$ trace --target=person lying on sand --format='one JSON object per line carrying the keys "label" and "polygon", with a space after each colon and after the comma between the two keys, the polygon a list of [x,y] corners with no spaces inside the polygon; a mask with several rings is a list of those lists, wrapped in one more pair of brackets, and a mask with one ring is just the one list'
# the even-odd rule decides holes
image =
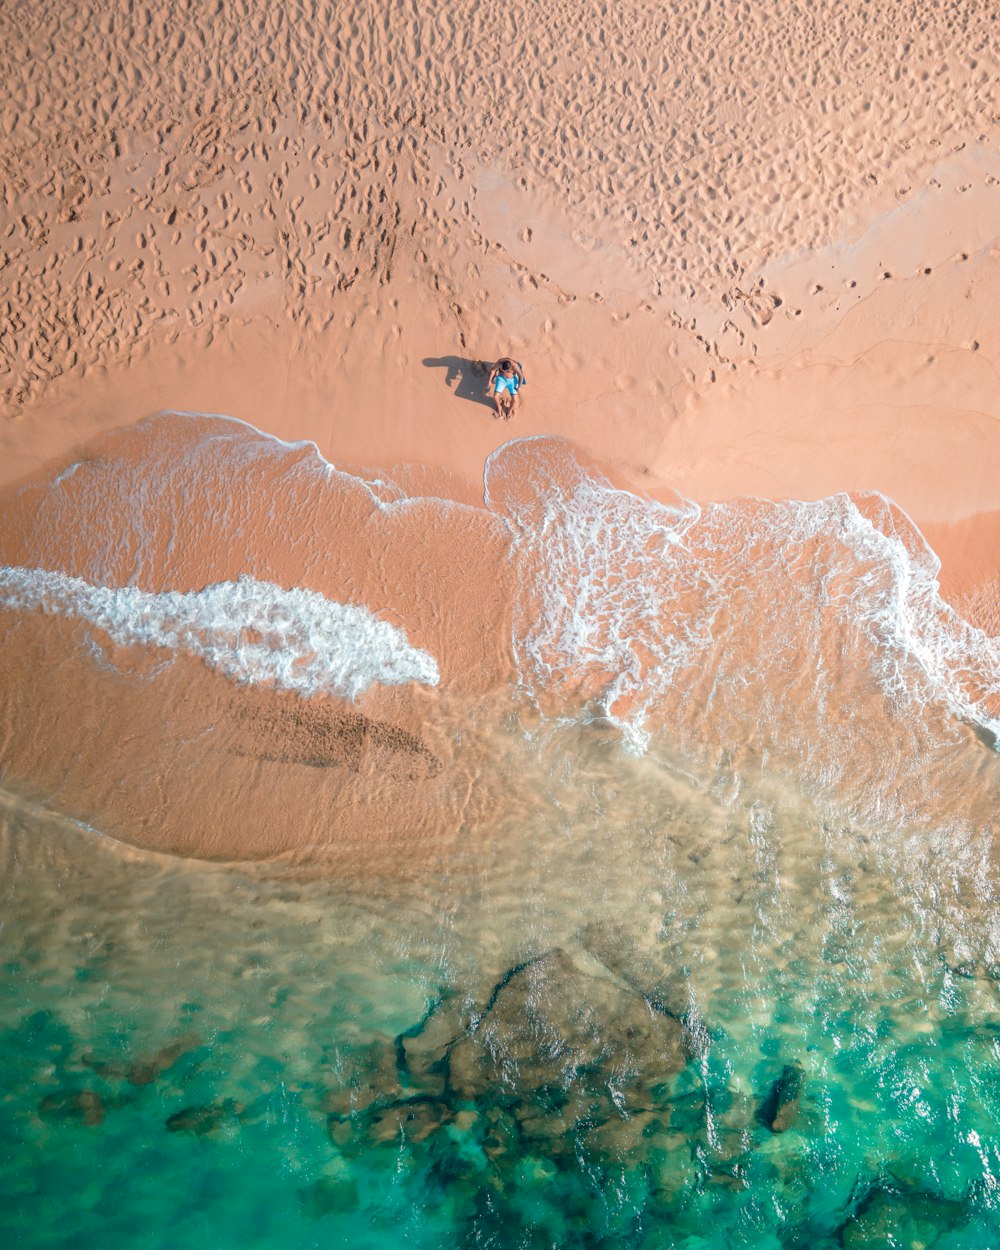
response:
{"label": "person lying on sand", "polygon": [[496,408],[495,418],[511,419],[518,400],[518,389],[524,385],[526,380],[520,363],[508,358],[500,358],[492,368],[486,386],[485,394],[493,397]]}

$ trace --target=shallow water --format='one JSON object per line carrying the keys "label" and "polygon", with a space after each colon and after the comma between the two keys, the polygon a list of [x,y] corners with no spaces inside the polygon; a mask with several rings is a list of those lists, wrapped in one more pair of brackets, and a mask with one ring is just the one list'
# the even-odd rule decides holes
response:
{"label": "shallow water", "polygon": [[549,797],[476,844],[400,879],[373,879],[353,887],[264,870],[210,867],[134,851],[10,801],[4,810],[3,1059],[7,1090],[2,1176],[6,1244],[22,1246],[633,1245],[988,1245],[997,1228],[1000,1011],[993,964],[956,965],[947,920],[893,872],[889,849],[868,831],[831,821],[788,793],[727,800],[650,755],[637,760],[591,727],[567,726],[531,748],[511,725],[507,750],[545,763],[533,780]]}
{"label": "shallow water", "polygon": [[[880,499],[705,509],[642,500],[614,489],[553,443],[514,444],[488,467],[491,515],[402,499],[387,483],[344,482],[302,453],[239,435],[241,465],[263,446],[275,496],[307,483],[311,507],[345,490],[371,511],[351,512],[350,541],[379,553],[352,579],[306,549],[297,584],[310,589],[308,630],[279,590],[263,617],[204,619],[191,547],[173,532],[191,514],[202,460],[164,456],[175,481],[192,465],[162,559],[137,540],[137,565],[108,574],[115,520],[55,500],[57,522],[94,538],[59,563],[42,491],[37,562],[57,569],[57,603],[30,573],[7,576],[24,601],[6,602],[0,960],[0,1052],[7,1110],[0,1125],[0,1235],[13,1247],[581,1246],[690,1247],[990,1246],[1000,1235],[1000,949],[993,836],[1000,761],[992,745],[998,687],[996,642],[973,632],[936,598],[934,559],[902,516]],[[343,601],[389,614],[391,654],[439,665],[443,687],[379,705],[418,729],[364,720],[352,762],[340,754],[346,720],[281,719],[290,705],[269,703],[288,655],[267,656],[292,638],[302,653],[291,680],[334,671],[336,586]],[[388,599],[393,563],[414,555],[420,517],[453,527],[457,548],[489,540],[516,572],[508,615],[516,679],[470,696],[471,633],[488,615],[481,606],[432,599],[448,579],[426,556],[417,600]],[[200,813],[199,844],[216,852],[252,835],[275,850],[272,862],[212,864],[128,846],[101,829],[156,846],[158,824]],[[300,536],[248,538],[238,557],[262,586]],[[216,532],[202,559],[230,581],[229,549]],[[176,599],[198,646],[186,648],[166,587],[194,592]],[[353,636],[350,673],[386,684],[365,658]],[[89,602],[133,632],[124,642],[86,610]],[[213,422],[198,455],[233,449]],[[358,794],[385,790],[385,807],[360,812]],[[109,471],[133,490],[142,460]],[[111,590],[77,595],[69,575]],[[10,656],[32,662],[19,685]]]}

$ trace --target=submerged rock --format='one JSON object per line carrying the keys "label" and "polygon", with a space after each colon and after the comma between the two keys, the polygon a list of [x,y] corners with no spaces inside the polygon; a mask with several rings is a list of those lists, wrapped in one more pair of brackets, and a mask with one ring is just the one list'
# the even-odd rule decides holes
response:
{"label": "submerged rock", "polygon": [[526,1143],[539,1143],[550,1156],[575,1148],[573,1142],[589,1140],[592,1151],[618,1156],[638,1148],[663,1116],[672,1079],[684,1066],[689,1055],[683,1023],[654,1009],[643,995],[609,975],[581,970],[562,949],[510,967],[481,999],[480,1009],[464,1020],[459,1000],[437,1002],[421,1021],[389,1043],[381,1040],[338,1061],[338,1084],[322,1097],[331,1141],[347,1155],[363,1150],[365,1143],[422,1142],[447,1126],[477,1124],[485,1157],[492,1161],[514,1154]]}
{"label": "submerged rock", "polygon": [[348,1062],[339,1067],[337,1084],[331,1086],[323,1093],[322,1108],[331,1117],[343,1119],[373,1107],[387,1104],[404,1097],[405,1093],[400,1083],[397,1065],[396,1046],[387,1039],[378,1039],[352,1053]]}
{"label": "submerged rock", "polygon": [[167,1130],[173,1133],[184,1132],[201,1137],[213,1133],[234,1115],[238,1115],[240,1108],[229,1099],[224,1102],[191,1106],[184,1108],[170,1116],[165,1122]]}
{"label": "submerged rock", "polygon": [[399,1142],[422,1142],[454,1118],[452,1108],[446,1101],[417,1095],[388,1102],[373,1102],[364,1110],[346,1116],[331,1112],[327,1120],[327,1129],[331,1140],[345,1155],[352,1156],[360,1154],[373,1143],[380,1144]]}
{"label": "submerged rock", "polygon": [[509,970],[497,984],[481,1017],[451,1048],[449,1058],[449,1087],[459,1097],[533,1101],[541,1113],[557,1116],[568,1107],[570,1093],[579,1096],[582,1087],[590,1096],[587,1112],[596,1122],[610,1115],[652,1109],[652,1088],[683,1068],[687,1057],[683,1025],[653,1010],[642,996],[615,983],[580,971],[561,949]]}
{"label": "submerged rock", "polygon": [[61,1090],[43,1098],[39,1104],[39,1114],[45,1119],[78,1123],[90,1127],[100,1126],[104,1122],[105,1114],[104,1104],[99,1094],[91,1090]]}
{"label": "submerged rock", "polygon": [[356,1210],[360,1203],[358,1188],[355,1182],[348,1177],[324,1177],[299,1191],[299,1198],[303,1214],[308,1218],[318,1220],[329,1214],[343,1214]]}
{"label": "submerged rock", "polygon": [[654,1112],[644,1111],[630,1115],[610,1117],[587,1134],[585,1141],[588,1150],[602,1157],[618,1159],[640,1155],[647,1150],[653,1135],[661,1131],[662,1121]]}
{"label": "submerged rock", "polygon": [[141,1057],[130,1065],[126,1074],[128,1081],[134,1085],[141,1086],[153,1083],[164,1073],[174,1066],[181,1057],[195,1049],[201,1044],[200,1039],[196,1034],[188,1033],[161,1047],[150,1055]]}
{"label": "submerged rock", "polygon": [[397,1062],[416,1091],[443,1096],[446,1090],[451,1049],[457,1040],[464,1032],[462,1021],[457,1011],[451,1004],[444,1003],[435,1005],[418,1026],[401,1034],[397,1039]]}
{"label": "submerged rock", "polygon": [[383,1037],[336,1059],[336,1083],[328,1086],[322,1097],[322,1108],[328,1115],[330,1124],[356,1117],[370,1120],[381,1109],[422,1099],[444,1099],[446,1091],[450,1046],[464,1030],[457,1009],[436,1002],[416,1025],[400,1034],[391,1042]]}
{"label": "submerged rock", "polygon": [[968,1214],[963,1204],[926,1193],[901,1191],[887,1185],[873,1185],[859,1204],[854,1214],[840,1229],[840,1237],[844,1250],[884,1250],[888,1247],[910,1247],[931,1246],[945,1230],[961,1227],[967,1220]]}
{"label": "submerged rock", "polygon": [[376,1112],[371,1122],[369,1133],[372,1140],[383,1142],[404,1139],[416,1142],[423,1141],[452,1117],[447,1102],[433,1099],[417,1098],[393,1104]]}
{"label": "submerged rock", "polygon": [[657,948],[644,950],[645,931],[631,926],[604,922],[589,924],[579,931],[578,937],[585,950],[646,1000],[655,1011],[683,1021],[689,1006],[688,985],[683,972],[668,962],[668,952]]}
{"label": "submerged rock", "polygon": [[758,1112],[758,1120],[776,1133],[781,1133],[789,1128],[797,1116],[803,1080],[803,1071],[798,1061],[784,1066],[779,1077],[772,1085]]}
{"label": "submerged rock", "polygon": [[520,1141],[519,1125],[515,1118],[498,1107],[491,1107],[486,1116],[489,1125],[483,1137],[482,1148],[488,1160],[493,1163],[498,1163],[508,1157],[512,1158],[517,1155]]}
{"label": "submerged rock", "polygon": [[84,1064],[106,1080],[123,1080],[140,1087],[153,1083],[165,1072],[174,1066],[180,1058],[201,1046],[201,1038],[191,1031],[149,1053],[130,1061],[124,1059],[105,1061],[94,1055],[84,1055],[80,1058]]}
{"label": "submerged rock", "polygon": [[80,1057],[83,1064],[105,1080],[112,1081],[125,1080],[130,1066],[126,1061],[105,1061],[92,1054],[85,1054]]}

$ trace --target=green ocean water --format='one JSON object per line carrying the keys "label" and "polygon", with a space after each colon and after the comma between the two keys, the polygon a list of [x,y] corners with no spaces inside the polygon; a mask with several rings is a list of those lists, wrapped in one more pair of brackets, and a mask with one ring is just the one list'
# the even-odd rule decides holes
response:
{"label": "green ocean water", "polygon": [[395,877],[344,870],[306,877],[148,856],[8,798],[3,809],[0,1054],[5,1100],[0,1125],[0,1245],[20,1248],[435,1247],[981,1247],[1000,1244],[1000,973],[988,960],[989,904],[967,897],[947,865],[909,875],[892,837],[835,820],[783,789],[738,794],[567,728],[539,751],[538,804],[519,804],[509,823],[412,863]]}

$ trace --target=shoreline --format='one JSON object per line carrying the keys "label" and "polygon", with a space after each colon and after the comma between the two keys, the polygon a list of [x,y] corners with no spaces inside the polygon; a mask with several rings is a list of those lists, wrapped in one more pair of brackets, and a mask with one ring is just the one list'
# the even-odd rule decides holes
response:
{"label": "shoreline", "polygon": [[[627,489],[656,499],[680,494],[702,505],[746,498],[815,500],[839,493],[882,493],[907,512],[941,561],[941,593],[954,606],[967,609],[980,591],[973,623],[995,626],[997,592],[989,590],[1000,566],[1000,487],[988,467],[1000,457],[1000,420],[987,413],[922,406],[916,420],[910,407],[897,416],[884,400],[875,429],[871,406],[839,410],[831,432],[822,391],[805,414],[796,413],[796,373],[849,374],[851,367],[800,364],[758,373],[743,386],[723,384],[686,394],[684,410],[652,432],[594,418],[575,424],[558,402],[549,405],[552,374],[531,372],[526,405],[510,423],[494,420],[490,408],[429,378],[410,394],[415,415],[397,414],[390,395],[375,396],[349,366],[330,386],[344,398],[329,403],[300,385],[279,395],[248,365],[269,335],[256,323],[222,334],[200,352],[194,343],[162,344],[133,364],[59,384],[4,426],[0,489],[7,490],[64,468],[91,440],[173,408],[154,405],[175,387],[165,384],[166,358],[174,356],[177,390],[184,393],[189,415],[221,415],[287,444],[314,443],[322,457],[338,467],[387,471],[411,494],[431,494],[481,508],[483,471],[490,454],[511,439],[543,435],[566,438]],[[899,361],[914,353],[897,345],[889,349]],[[961,464],[964,452],[976,448],[972,463]],[[366,398],[373,419],[363,420]],[[610,455],[615,430],[618,456]]]}
{"label": "shoreline", "polygon": [[[991,515],[1000,509],[1000,366],[997,219],[1000,202],[1000,129],[982,88],[1000,73],[981,14],[930,5],[903,45],[890,15],[830,6],[829,21],[803,24],[794,5],[748,22],[726,11],[699,16],[682,4],[674,22],[657,22],[663,64],[653,65],[636,40],[636,25],[658,15],[635,0],[598,48],[563,18],[525,19],[513,37],[523,72],[514,82],[500,65],[469,74],[466,55],[437,24],[400,10],[390,50],[364,0],[356,0],[277,39],[267,80],[233,70],[255,47],[252,24],[150,11],[162,48],[151,67],[132,17],[109,14],[102,34],[87,4],[9,45],[10,108],[0,115],[0,262],[8,328],[0,343],[0,486],[23,480],[97,435],[167,409],[228,414],[287,441],[311,440],[335,464],[412,467],[407,478],[477,503],[486,458],[511,436],[566,437],[640,493],[678,492],[700,503],[738,498],[817,499],[840,491],[885,493],[932,537],[953,603],[990,584],[1000,565]],[[503,353],[525,362],[526,402],[509,427],[494,421],[477,364]],[[489,37],[497,15],[457,7],[465,38]],[[50,102],[65,95],[92,129],[71,137]],[[205,64],[196,47],[227,47],[220,63]],[[52,45],[43,58],[19,55],[44,36]],[[571,50],[599,63],[585,81]],[[429,79],[402,50],[432,59]],[[869,52],[843,60],[844,37]],[[716,49],[740,47],[724,67]]]}

